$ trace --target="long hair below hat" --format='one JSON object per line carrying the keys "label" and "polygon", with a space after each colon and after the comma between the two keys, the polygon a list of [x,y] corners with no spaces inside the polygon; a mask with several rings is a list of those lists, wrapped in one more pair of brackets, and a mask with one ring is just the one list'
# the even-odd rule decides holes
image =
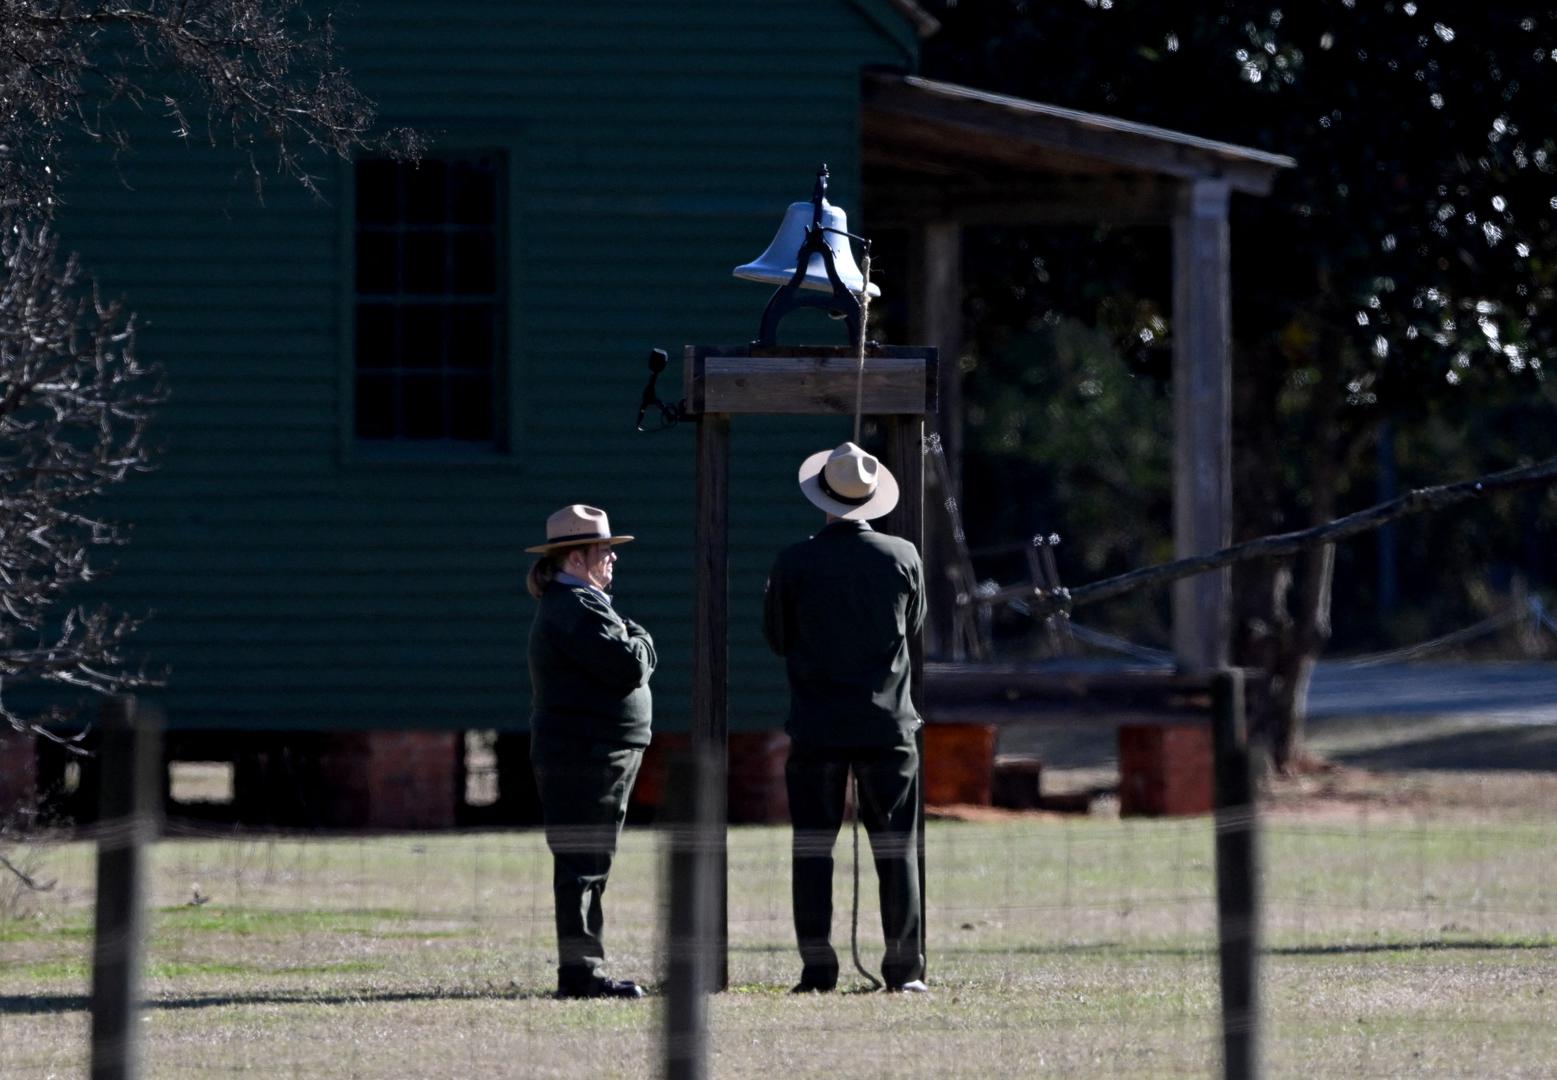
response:
{"label": "long hair below hat", "polygon": [[810,456],[800,466],[798,480],[802,493],[817,507],[841,519],[864,521],[885,515],[895,507],[899,498],[899,486],[894,476],[874,457],[852,442],[847,442],[832,450],[824,450]]}
{"label": "long hair below hat", "polygon": [[546,543],[525,548],[528,553],[547,554],[571,547],[601,543],[616,545],[636,539],[630,535],[612,536],[607,513],[601,509],[581,504],[574,504],[565,507],[549,516],[546,523]]}

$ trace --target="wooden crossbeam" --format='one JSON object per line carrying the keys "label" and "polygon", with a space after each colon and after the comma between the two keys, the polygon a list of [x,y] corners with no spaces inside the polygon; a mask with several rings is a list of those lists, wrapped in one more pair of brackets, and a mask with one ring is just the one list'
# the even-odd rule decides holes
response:
{"label": "wooden crossbeam", "polygon": [[891,346],[867,347],[863,381],[859,376],[857,354],[851,348],[748,346],[687,346],[683,368],[688,414],[853,415],[858,394],[864,415],[924,415],[935,412],[937,399],[935,349]]}

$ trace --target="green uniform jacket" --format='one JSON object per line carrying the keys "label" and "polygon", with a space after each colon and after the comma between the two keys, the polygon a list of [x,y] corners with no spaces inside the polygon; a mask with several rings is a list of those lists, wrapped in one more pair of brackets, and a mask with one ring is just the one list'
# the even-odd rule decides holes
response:
{"label": "green uniform jacket", "polygon": [[794,742],[814,746],[861,747],[895,746],[909,741],[922,722],[911,702],[909,640],[921,630],[925,616],[923,569],[917,549],[909,541],[876,532],[865,522],[837,521],[780,553],[769,578],[765,600],[764,635],[771,649],[786,660],[792,700],[786,729]]}
{"label": "green uniform jacket", "polygon": [[532,738],[542,742],[549,736],[571,736],[622,747],[645,747],[650,741],[652,702],[648,682],[658,660],[652,639],[643,627],[617,613],[604,595],[589,587],[552,582],[541,597],[530,634],[528,656],[533,695]]}

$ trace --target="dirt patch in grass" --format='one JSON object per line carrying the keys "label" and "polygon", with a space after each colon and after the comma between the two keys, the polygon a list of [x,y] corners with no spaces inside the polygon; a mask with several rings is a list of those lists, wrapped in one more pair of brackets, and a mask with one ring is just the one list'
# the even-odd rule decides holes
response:
{"label": "dirt patch in grass", "polygon": [[1264,778],[1260,787],[1261,808],[1270,814],[1288,817],[1343,819],[1364,816],[1381,819],[1550,820],[1557,817],[1557,772],[1512,770],[1456,771],[1433,769],[1376,770],[1318,761],[1294,776]]}
{"label": "dirt patch in grass", "polygon": [[[1364,818],[1380,821],[1434,820],[1455,821],[1502,821],[1557,820],[1557,770],[1408,768],[1390,769],[1369,768],[1315,757],[1290,776],[1265,775],[1259,783],[1260,810],[1274,816],[1312,820],[1347,821]],[[928,819],[993,824],[1023,821],[1033,823],[1074,821],[1077,817],[1118,818],[1118,800],[1106,794],[1118,781],[1117,772],[1105,777],[1099,769],[1054,769],[1044,774],[1044,791],[1062,791],[1067,810],[1017,810],[961,804],[926,807]]]}
{"label": "dirt patch in grass", "polygon": [[926,819],[979,823],[1062,821],[1075,815],[1042,810],[1022,810],[972,804],[960,804],[927,805],[925,812]]}

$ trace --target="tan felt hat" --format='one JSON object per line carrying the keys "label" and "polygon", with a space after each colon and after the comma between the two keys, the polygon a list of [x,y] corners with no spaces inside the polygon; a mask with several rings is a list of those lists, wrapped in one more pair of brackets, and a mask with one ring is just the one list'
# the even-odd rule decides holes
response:
{"label": "tan felt hat", "polygon": [[899,498],[898,483],[889,470],[874,457],[852,442],[846,442],[835,449],[821,451],[808,457],[799,468],[798,480],[803,494],[817,507],[842,519],[864,521],[883,516],[895,507]]}
{"label": "tan felt hat", "polygon": [[565,507],[549,516],[546,523],[547,542],[524,549],[529,553],[546,554],[569,547],[600,543],[619,544],[634,540],[632,535],[612,536],[606,511],[582,504],[574,504]]}

